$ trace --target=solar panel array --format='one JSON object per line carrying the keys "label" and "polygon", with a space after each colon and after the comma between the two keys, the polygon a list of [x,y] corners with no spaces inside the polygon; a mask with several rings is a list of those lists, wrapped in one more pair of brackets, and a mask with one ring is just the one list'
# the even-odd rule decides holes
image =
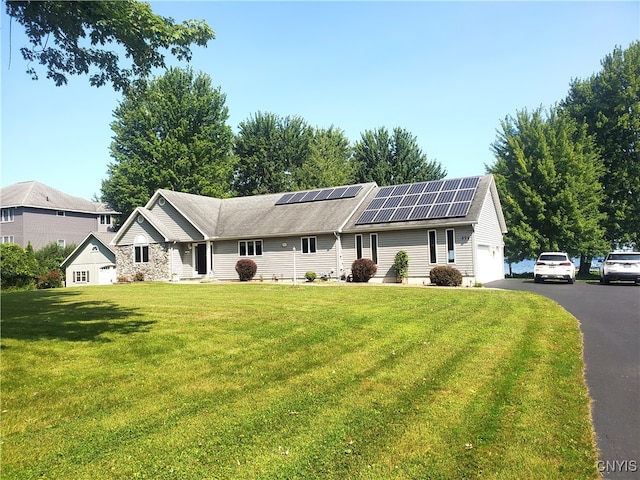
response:
{"label": "solar panel array", "polygon": [[406,221],[422,220],[453,217],[463,217],[467,215],[479,181],[479,177],[470,177],[461,179],[441,180],[409,184],[382,187],[355,223],[358,224],[383,223]]}
{"label": "solar panel array", "polygon": [[284,194],[276,203],[276,205],[281,205],[303,203],[330,200],[352,198],[357,196],[363,186],[357,185],[355,186],[339,187],[291,193]]}

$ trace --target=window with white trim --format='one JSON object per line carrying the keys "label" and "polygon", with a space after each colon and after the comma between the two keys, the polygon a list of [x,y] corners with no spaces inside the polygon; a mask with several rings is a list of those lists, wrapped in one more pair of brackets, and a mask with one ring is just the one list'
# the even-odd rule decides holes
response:
{"label": "window with white trim", "polygon": [[4,208],[2,209],[1,210],[1,221],[2,223],[13,222],[14,220],[14,208]]}
{"label": "window with white trim", "polygon": [[101,214],[100,217],[100,224],[103,225],[111,225],[111,215],[107,214]]}
{"label": "window with white trim", "polygon": [[239,256],[243,257],[248,256],[261,256],[263,253],[263,244],[262,240],[242,240],[238,242],[238,252]]}
{"label": "window with white trim", "polygon": [[448,255],[447,259],[448,263],[455,263],[455,233],[453,229],[447,229],[446,233],[447,241],[447,247]]}
{"label": "window with white trim", "polygon": [[57,242],[58,247],[63,248],[67,247],[66,246],[66,241],[63,239],[58,239]]}
{"label": "window with white trim", "polygon": [[135,263],[149,263],[149,247],[147,238],[143,235],[138,235],[134,240],[134,259]]}
{"label": "window with white trim", "polygon": [[302,254],[309,254],[316,253],[317,247],[317,239],[314,235],[309,237],[301,237],[301,250]]}
{"label": "window with white trim", "polygon": [[14,243],[14,236],[12,235],[8,235],[6,236],[2,236],[1,243],[3,244]]}
{"label": "window with white trim", "polygon": [[378,264],[378,235],[375,233],[371,233],[370,236],[371,254],[371,258],[374,263]]}
{"label": "window with white trim", "polygon": [[89,281],[89,271],[75,271],[74,274],[74,283],[88,283]]}
{"label": "window with white trim", "polygon": [[437,247],[436,234],[436,230],[428,230],[428,238],[429,260],[429,264],[437,264]]}

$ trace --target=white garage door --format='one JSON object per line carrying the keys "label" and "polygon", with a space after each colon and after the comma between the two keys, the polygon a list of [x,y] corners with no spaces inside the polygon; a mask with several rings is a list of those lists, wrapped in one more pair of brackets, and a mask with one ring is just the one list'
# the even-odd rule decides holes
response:
{"label": "white garage door", "polygon": [[476,257],[477,265],[476,281],[483,283],[496,280],[503,278],[503,267],[501,263],[500,255],[497,254],[498,248],[486,245],[478,245]]}

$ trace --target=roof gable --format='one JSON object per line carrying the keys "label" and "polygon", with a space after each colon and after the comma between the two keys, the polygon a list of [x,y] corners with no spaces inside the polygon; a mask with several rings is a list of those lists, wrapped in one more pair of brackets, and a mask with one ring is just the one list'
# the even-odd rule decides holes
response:
{"label": "roof gable", "polygon": [[73,261],[86,247],[92,239],[94,239],[99,242],[110,252],[114,255],[113,259],[115,262],[115,253],[110,244],[111,240],[115,237],[115,233],[111,232],[91,232],[85,238],[61,264],[61,268],[66,268],[66,266],[73,262]]}

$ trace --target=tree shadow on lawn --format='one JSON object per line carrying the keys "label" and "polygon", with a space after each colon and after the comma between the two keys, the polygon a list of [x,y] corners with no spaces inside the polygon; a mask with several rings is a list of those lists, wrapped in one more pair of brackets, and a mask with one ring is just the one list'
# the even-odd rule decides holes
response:
{"label": "tree shadow on lawn", "polygon": [[66,341],[92,341],[107,342],[112,341],[104,334],[128,334],[149,331],[151,326],[155,321],[141,319],[142,315],[132,308],[124,308],[111,301],[90,302],[86,301],[76,302],[68,302],[69,297],[78,295],[78,292],[51,291],[40,292],[36,295],[31,292],[18,293],[3,296],[1,326],[2,338],[32,341],[47,339],[54,339]]}

